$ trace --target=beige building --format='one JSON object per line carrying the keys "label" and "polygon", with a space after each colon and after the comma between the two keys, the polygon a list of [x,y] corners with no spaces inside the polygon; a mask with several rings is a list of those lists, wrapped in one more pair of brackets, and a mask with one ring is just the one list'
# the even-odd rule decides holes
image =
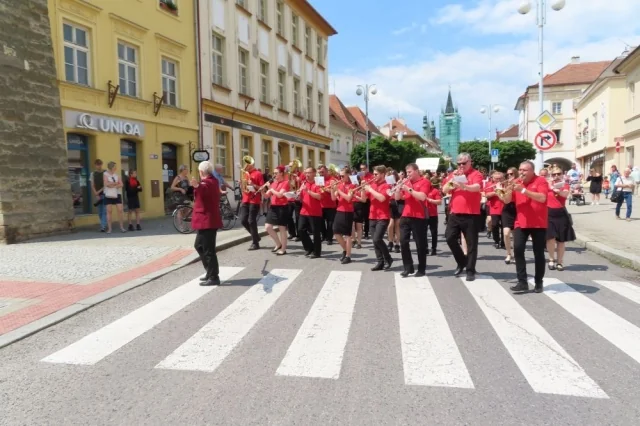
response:
{"label": "beige building", "polygon": [[259,169],[272,168],[298,158],[306,165],[325,163],[328,158],[331,140],[329,133],[328,68],[328,39],[337,32],[306,0],[199,0],[199,31],[203,125],[202,129],[203,147],[211,152],[213,161],[224,165],[226,177],[238,179],[238,166],[243,156],[251,155]]}
{"label": "beige building", "polygon": [[403,141],[411,141],[423,147],[428,153],[435,154],[440,154],[441,152],[439,147],[437,141],[428,140],[424,138],[414,130],[408,127],[405,120],[401,118],[392,118],[390,121],[379,128],[380,132],[387,138],[390,140]]}
{"label": "beige building", "polygon": [[360,143],[366,139],[366,132],[364,128],[360,126],[355,118],[336,95],[330,95],[329,99],[330,115],[330,135],[332,139],[331,148],[331,154],[328,161],[340,167],[350,164],[350,157],[355,144]]}
{"label": "beige building", "polygon": [[601,173],[609,171],[611,165],[618,165],[621,159],[615,150],[615,139],[621,137],[624,131],[623,119],[626,109],[626,84],[625,75],[615,74],[614,70],[625,58],[618,58],[612,62],[594,82],[585,90],[580,98],[576,100],[575,105],[577,126],[576,137],[576,161],[585,174],[591,167]]}
{"label": "beige building", "polygon": [[624,139],[622,143],[621,156],[619,163],[622,167],[630,165],[637,166],[635,158],[635,148],[640,149],[640,99],[636,96],[636,92],[640,91],[640,46],[623,59],[614,70],[615,74],[625,75],[625,80],[626,94],[622,104],[624,105],[622,117],[623,122],[622,135]]}
{"label": "beige building", "polygon": [[506,142],[511,141],[515,141],[519,140],[519,124],[515,124],[501,132],[497,131],[496,134],[496,141]]}

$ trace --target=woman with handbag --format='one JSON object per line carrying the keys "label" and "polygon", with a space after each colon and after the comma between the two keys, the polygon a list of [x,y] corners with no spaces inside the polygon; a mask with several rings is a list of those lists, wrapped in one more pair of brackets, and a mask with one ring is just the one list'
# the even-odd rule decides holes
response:
{"label": "woman with handbag", "polygon": [[546,238],[547,240],[547,251],[549,255],[548,270],[564,271],[563,259],[565,251],[565,243],[568,241],[574,241],[576,237],[572,225],[572,220],[565,206],[570,190],[569,184],[564,181],[562,169],[557,166],[550,167],[551,179],[549,185],[549,191],[547,195],[548,223]]}
{"label": "woman with handbag", "polygon": [[616,203],[616,219],[620,219],[620,215],[622,203],[626,201],[626,220],[630,222],[630,218],[632,211],[632,201],[635,183],[631,175],[631,168],[624,169],[623,176],[618,177],[614,184],[614,191],[611,197],[611,201]]}

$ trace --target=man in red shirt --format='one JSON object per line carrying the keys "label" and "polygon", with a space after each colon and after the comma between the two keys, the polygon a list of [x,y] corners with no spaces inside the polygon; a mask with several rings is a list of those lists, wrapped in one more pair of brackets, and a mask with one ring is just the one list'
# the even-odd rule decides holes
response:
{"label": "man in red shirt", "polygon": [[491,180],[487,182],[484,189],[487,200],[487,204],[489,209],[489,214],[491,221],[491,231],[495,246],[496,249],[505,248],[502,220],[501,217],[504,206],[503,202],[496,193],[496,191],[502,183],[504,179],[504,174],[498,171],[494,171],[491,176]]}
{"label": "man in red shirt", "polygon": [[528,291],[528,286],[525,255],[526,243],[530,236],[532,240],[535,264],[535,292],[540,294],[543,290],[543,280],[545,272],[545,258],[546,232],[548,224],[548,216],[547,199],[549,188],[548,182],[545,178],[536,175],[534,165],[531,161],[526,161],[520,164],[519,171],[520,179],[513,187],[513,192],[505,194],[504,201],[507,205],[513,198],[516,206],[516,216],[514,234],[514,251],[518,283],[509,288],[513,291]]}
{"label": "man in red shirt", "polygon": [[[448,185],[443,186],[445,194],[451,194],[451,199],[449,205],[450,211],[449,218],[445,234],[446,241],[458,265],[453,275],[460,275],[466,267],[466,281],[475,281],[478,241],[478,235],[481,224],[481,194],[483,178],[482,174],[473,168],[470,154],[461,152],[457,158],[458,172],[451,179],[452,187]],[[458,241],[461,233],[464,235],[467,246],[467,255],[465,255]]]}
{"label": "man in red shirt", "polygon": [[[300,219],[298,225],[298,235],[306,252],[305,256],[313,259],[321,257],[322,230],[323,224],[320,186],[315,185],[316,169],[311,167],[305,170],[305,175],[306,179],[302,182],[300,192],[301,206]],[[313,235],[313,243],[309,235],[309,230]]]}
{"label": "man in red shirt", "polygon": [[424,203],[431,190],[431,183],[420,175],[418,166],[414,163],[411,163],[406,166],[407,179],[400,189],[395,195],[396,200],[405,200],[405,204],[402,215],[400,225],[400,238],[401,252],[404,270],[401,274],[403,278],[415,272],[414,267],[413,260],[410,249],[410,239],[412,234],[416,244],[418,260],[418,269],[414,277],[421,277],[426,275],[426,268],[427,246],[426,240],[427,218],[428,213]]}
{"label": "man in red shirt", "polygon": [[240,218],[242,226],[252,235],[252,243],[248,250],[255,250],[259,249],[259,244],[260,238],[257,227],[257,219],[262,201],[261,195],[258,191],[264,183],[263,174],[252,165],[248,163],[243,172],[246,176],[242,177],[247,180],[247,188],[242,194],[242,201],[240,211]]}
{"label": "man in red shirt", "polygon": [[[367,239],[369,238],[370,224],[370,218],[369,220],[370,212],[371,201],[369,198],[365,204],[364,211],[364,238]],[[373,180],[373,174],[369,172],[369,167],[365,164],[360,164],[360,171],[359,175],[363,184],[366,180],[368,182]]]}
{"label": "man in red shirt", "polygon": [[324,189],[321,194],[321,199],[323,223],[323,240],[327,242],[328,245],[332,245],[334,236],[333,227],[333,223],[335,219],[336,211],[337,206],[331,195],[331,185],[337,180],[332,176],[330,175],[326,166],[321,164],[318,169],[318,174],[324,178]]}
{"label": "man in red shirt", "polygon": [[388,194],[390,187],[385,180],[386,170],[385,166],[375,166],[371,184],[365,186],[365,191],[370,202],[369,219],[373,245],[377,260],[377,264],[370,270],[374,271],[385,270],[390,268],[393,261],[390,255],[389,250],[384,240],[384,236],[390,221],[390,198]]}
{"label": "man in red shirt", "polygon": [[438,206],[442,204],[442,196],[437,184],[437,177],[431,180],[432,187],[431,191],[427,194],[427,198],[425,202],[428,212],[428,218],[427,222],[431,237],[431,250],[430,255],[435,256],[436,252],[438,235]]}

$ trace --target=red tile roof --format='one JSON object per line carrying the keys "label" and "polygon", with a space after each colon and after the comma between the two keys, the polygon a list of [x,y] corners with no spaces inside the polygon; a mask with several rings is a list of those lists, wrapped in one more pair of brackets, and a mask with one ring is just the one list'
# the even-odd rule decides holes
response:
{"label": "red tile roof", "polygon": [[336,95],[330,95],[329,99],[330,115],[345,125],[350,129],[354,130],[358,130],[364,132],[364,127],[359,126],[358,122],[348,110],[346,107]]}
{"label": "red tile roof", "polygon": [[[580,84],[592,84],[600,75],[610,65],[612,61],[600,61],[598,62],[570,63],[554,73],[545,76],[543,82],[545,86],[577,85]],[[538,83],[528,87],[533,88],[538,87]]]}
{"label": "red tile roof", "polygon": [[[365,113],[357,106],[350,106],[352,107],[347,107],[348,113],[349,111],[358,123],[362,130],[367,128],[366,124],[366,120]],[[370,117],[368,121],[369,125],[369,131],[373,134],[382,136],[382,134],[377,127],[371,120]]]}
{"label": "red tile roof", "polygon": [[388,123],[384,126],[391,126],[389,131],[391,137],[395,137],[395,133],[400,132],[406,132],[405,136],[413,136],[420,135],[414,131],[407,126],[401,121],[395,118],[392,118],[390,123]]}
{"label": "red tile roof", "polygon": [[498,133],[498,139],[503,138],[511,138],[518,137],[519,135],[519,126],[516,124],[514,124],[502,132]]}

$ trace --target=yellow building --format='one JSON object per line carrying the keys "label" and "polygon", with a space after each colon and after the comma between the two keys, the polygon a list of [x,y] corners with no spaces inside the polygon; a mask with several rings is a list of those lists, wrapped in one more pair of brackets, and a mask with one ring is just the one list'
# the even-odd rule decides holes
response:
{"label": "yellow building", "polygon": [[211,152],[213,161],[222,165],[228,179],[238,179],[238,165],[245,154],[255,158],[257,168],[264,169],[287,163],[294,158],[299,158],[303,164],[316,166],[328,160],[331,141],[329,134],[329,106],[327,53],[329,37],[337,33],[327,21],[305,0],[199,0],[203,122],[202,133],[204,148]]}
{"label": "yellow building", "polygon": [[640,99],[636,97],[636,93],[640,91],[640,46],[628,54],[624,60],[615,68],[615,72],[626,77],[626,98],[624,101],[625,108],[623,109],[624,113],[621,115],[624,125],[622,137],[621,155],[619,163],[620,171],[629,165],[637,166],[635,159],[635,148],[640,149]]}
{"label": "yellow building", "polygon": [[136,169],[143,188],[140,198],[142,212],[147,217],[164,215],[164,194],[182,164],[191,166],[190,153],[199,146],[198,118],[199,106],[196,72],[195,12],[193,2],[188,0],[48,0],[49,11],[65,132],[68,148],[68,173],[73,194],[76,226],[98,223],[89,181],[95,159],[101,159],[105,165],[114,160],[123,176],[130,169]]}

